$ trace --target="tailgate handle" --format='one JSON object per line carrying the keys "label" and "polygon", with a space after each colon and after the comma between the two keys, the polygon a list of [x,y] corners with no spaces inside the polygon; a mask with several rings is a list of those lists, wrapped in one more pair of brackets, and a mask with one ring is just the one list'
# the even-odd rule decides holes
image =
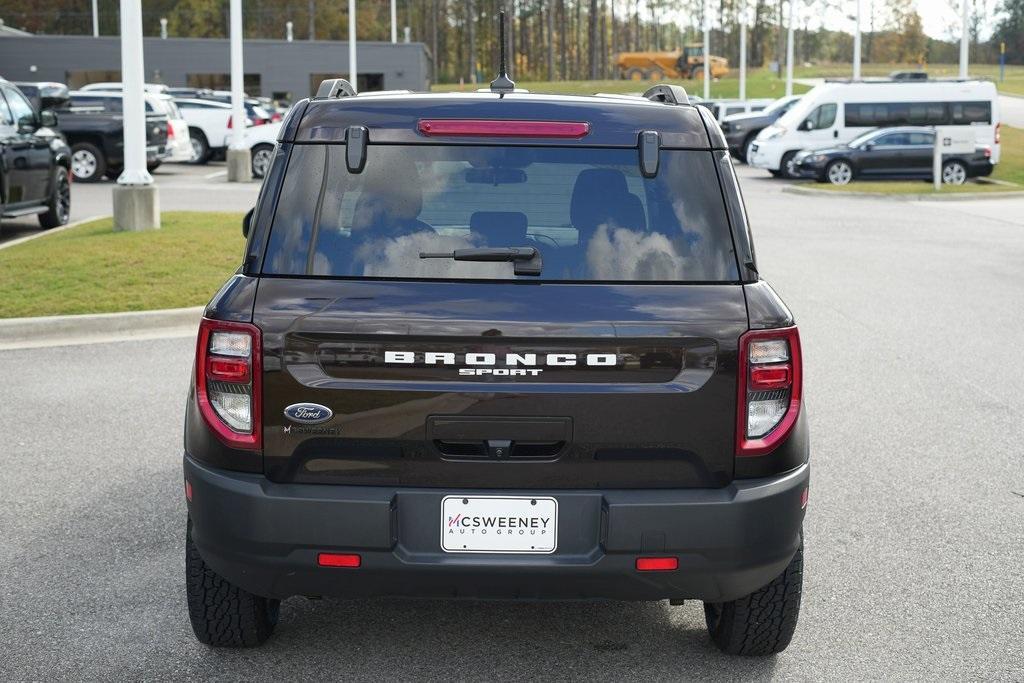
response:
{"label": "tailgate handle", "polygon": [[572,439],[572,418],[549,417],[539,418],[518,417],[430,416],[426,423],[426,437],[444,457],[464,459],[491,459],[500,460],[526,458],[549,459],[557,456]]}

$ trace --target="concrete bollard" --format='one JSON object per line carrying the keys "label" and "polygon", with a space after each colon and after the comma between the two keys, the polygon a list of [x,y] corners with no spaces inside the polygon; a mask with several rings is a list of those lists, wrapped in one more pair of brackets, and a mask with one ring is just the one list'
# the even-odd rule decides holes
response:
{"label": "concrete bollard", "polygon": [[113,186],[113,218],[115,231],[140,231],[157,229],[161,227],[158,191],[155,185],[118,185]]}
{"label": "concrete bollard", "polygon": [[229,148],[227,151],[227,178],[229,182],[250,182],[252,179],[251,157],[249,149],[235,149]]}

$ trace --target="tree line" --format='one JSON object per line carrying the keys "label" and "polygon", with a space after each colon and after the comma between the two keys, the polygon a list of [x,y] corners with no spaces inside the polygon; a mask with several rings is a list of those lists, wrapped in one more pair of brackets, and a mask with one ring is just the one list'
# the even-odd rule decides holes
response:
{"label": "tree line", "polygon": [[[625,51],[668,51],[702,41],[704,0],[398,0],[399,40],[408,26],[411,40],[424,43],[433,55],[436,82],[480,82],[491,79],[498,63],[497,12],[506,11],[512,75],[522,81],[616,78],[615,54]],[[955,62],[959,56],[956,42],[928,38],[912,0],[862,0],[862,61],[901,64]],[[784,61],[789,0],[710,0],[711,53],[727,57],[734,66],[739,56],[739,24],[745,12],[748,28],[748,63],[754,67]],[[346,40],[348,28],[347,0],[244,0],[245,36],[252,38],[284,39],[286,22],[292,22],[294,40]],[[170,37],[227,37],[229,0],[144,0],[143,7],[145,35],[160,35],[160,18],[166,18]],[[809,27],[827,9],[852,12],[853,0],[794,0],[795,62],[850,62],[854,43],[850,32]],[[0,0],[0,17],[9,25],[40,34],[91,34],[91,0],[47,0],[45,10],[19,0]],[[972,60],[994,61],[999,39],[1011,42],[1010,62],[1021,62],[1024,49],[1024,0],[1002,0],[1000,22],[992,41],[981,44],[977,35],[988,0],[974,0]],[[390,40],[390,0],[358,0],[356,21],[359,40]],[[100,0],[100,29],[103,34],[118,34],[118,0]]]}

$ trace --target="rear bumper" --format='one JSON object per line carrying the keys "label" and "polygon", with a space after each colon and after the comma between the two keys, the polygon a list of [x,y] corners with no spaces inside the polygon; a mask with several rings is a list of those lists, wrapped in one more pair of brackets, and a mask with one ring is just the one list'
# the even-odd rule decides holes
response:
{"label": "rear bumper", "polygon": [[[797,550],[804,513],[800,501],[809,479],[808,464],[776,478],[738,481],[722,489],[501,491],[509,494],[554,496],[559,504],[558,550],[552,555],[463,555],[443,553],[439,547],[441,498],[450,494],[499,493],[493,490],[481,491],[272,483],[263,476],[212,469],[186,456],[183,469],[194,494],[189,505],[193,539],[205,561],[220,575],[253,593],[278,598],[299,595],[347,597],[382,596],[655,600],[693,598],[711,601],[731,600],[756,590],[780,574]],[[316,565],[319,552],[359,553],[363,563],[356,569],[323,568]],[[637,556],[677,556],[678,571],[636,572]]]}

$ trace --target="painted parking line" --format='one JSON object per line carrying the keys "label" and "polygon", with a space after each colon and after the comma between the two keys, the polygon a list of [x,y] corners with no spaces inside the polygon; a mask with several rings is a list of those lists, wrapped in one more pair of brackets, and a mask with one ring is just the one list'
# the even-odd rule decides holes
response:
{"label": "painted parking line", "polygon": [[225,169],[208,174],[203,176],[204,179],[211,179],[226,176],[228,171]]}

